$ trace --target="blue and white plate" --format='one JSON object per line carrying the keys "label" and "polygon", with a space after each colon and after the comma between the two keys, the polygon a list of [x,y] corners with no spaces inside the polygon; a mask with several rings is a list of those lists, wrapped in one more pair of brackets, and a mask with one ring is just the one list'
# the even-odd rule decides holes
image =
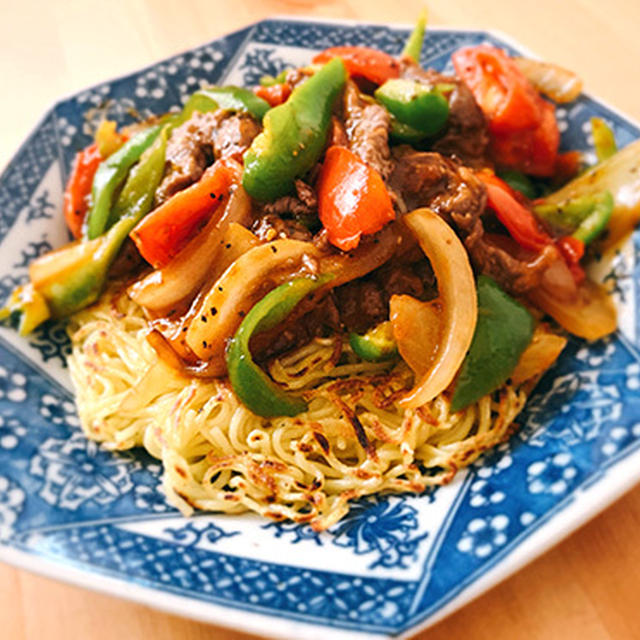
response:
{"label": "blue and white plate", "polygon": [[[457,608],[527,562],[595,514],[640,478],[640,317],[636,311],[639,290],[640,247],[638,234],[618,255],[606,277],[620,307],[621,328],[612,338],[589,345],[573,340],[555,367],[545,376],[518,421],[523,426],[511,440],[486,455],[448,486],[424,495],[362,499],[330,532],[318,536],[306,526],[270,523],[253,516],[202,516],[186,519],[167,506],[159,489],[160,464],[139,451],[122,454],[109,453],[81,435],[65,363],[69,347],[63,326],[46,326],[26,340],[6,329],[0,329],[0,558],[22,567],[184,615],[261,634],[292,638],[378,638],[410,634]],[[60,213],[63,187],[74,153],[90,142],[96,120],[104,115],[126,124],[133,109],[144,115],[170,110],[203,83],[255,84],[261,76],[307,63],[315,51],[340,44],[369,45],[398,55],[409,28],[274,18],[260,23],[127,76],[94,87],[58,103],[47,113],[0,178],[0,299],[26,278],[28,262],[68,239]],[[584,97],[558,111],[564,149],[590,149],[589,118],[598,114],[611,125],[621,146],[640,136],[637,125],[590,97]],[[432,29],[423,48],[422,64],[450,71],[450,54],[462,45],[490,42],[517,52],[518,47],[489,32]]]}

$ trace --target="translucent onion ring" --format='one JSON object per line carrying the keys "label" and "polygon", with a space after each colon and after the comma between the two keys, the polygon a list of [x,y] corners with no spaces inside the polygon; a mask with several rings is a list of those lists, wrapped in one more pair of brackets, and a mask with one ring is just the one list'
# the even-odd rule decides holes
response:
{"label": "translucent onion ring", "polygon": [[[406,408],[416,408],[430,401],[450,385],[464,360],[474,334],[477,318],[477,297],[474,277],[466,250],[452,228],[434,212],[426,207],[405,215],[403,221],[413,233],[431,264],[437,279],[439,295],[437,303],[438,313],[430,315],[439,320],[438,339],[428,366],[415,371],[417,379],[414,388],[400,400],[400,405]],[[424,332],[424,343],[433,342],[434,329],[420,324],[415,328]],[[402,345],[402,333],[394,327],[394,335],[400,339],[398,345],[401,355],[406,345]],[[419,303],[434,310],[434,301]],[[420,341],[421,337],[414,334],[411,338],[412,342]]]}

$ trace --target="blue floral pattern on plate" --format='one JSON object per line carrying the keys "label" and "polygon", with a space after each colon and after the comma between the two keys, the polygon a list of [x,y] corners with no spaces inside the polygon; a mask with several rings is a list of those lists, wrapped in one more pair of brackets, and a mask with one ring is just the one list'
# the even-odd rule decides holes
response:
{"label": "blue floral pattern on plate", "polygon": [[[64,366],[68,345],[63,325],[48,324],[27,340],[0,329],[0,553],[14,551],[92,574],[98,586],[103,576],[139,586],[147,602],[159,604],[162,594],[180,595],[192,602],[219,604],[248,617],[253,611],[314,625],[318,636],[340,638],[345,630],[395,635],[419,625],[492,569],[504,567],[509,555],[581,500],[581,494],[617,473],[613,467],[636,454],[640,443],[640,318],[634,309],[639,296],[640,244],[637,233],[616,259],[604,279],[623,309],[621,329],[614,337],[589,345],[573,339],[552,372],[545,376],[518,421],[523,427],[511,440],[488,452],[449,487],[424,496],[379,496],[359,501],[345,519],[323,534],[289,523],[265,523],[253,517],[208,516],[186,520],[166,505],[160,484],[160,465],[142,452],[115,453],[85,439],[80,433]],[[126,124],[134,110],[143,115],[177,108],[201,84],[221,82],[254,83],[262,76],[307,62],[314,51],[340,44],[365,44],[398,54],[409,31],[400,27],[270,19],[125,77],[90,88],[53,106],[18,152],[0,179],[0,296],[27,277],[27,262],[68,237],[57,211],[74,152],[88,143],[97,121],[105,115]],[[594,99],[586,96],[558,110],[563,148],[589,149],[589,117],[599,115],[610,123],[621,146],[639,137],[638,127]],[[422,52],[421,63],[450,71],[450,53],[460,46],[488,41],[515,51],[513,46],[486,32],[443,30],[430,32]],[[207,619],[238,626],[241,622],[213,613]]]}

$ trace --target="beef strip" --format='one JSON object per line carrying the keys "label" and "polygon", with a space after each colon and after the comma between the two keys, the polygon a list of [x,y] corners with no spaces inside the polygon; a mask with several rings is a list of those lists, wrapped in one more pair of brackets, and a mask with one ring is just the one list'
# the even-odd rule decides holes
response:
{"label": "beef strip", "polygon": [[431,149],[445,155],[457,157],[466,164],[475,167],[486,166],[487,162],[485,157],[489,139],[486,119],[470,90],[464,82],[453,76],[442,75],[434,70],[425,70],[406,58],[402,60],[402,77],[433,86],[437,84],[451,84],[454,88],[449,97],[449,104],[450,110],[447,126],[443,134],[431,145]]}
{"label": "beef strip", "polygon": [[244,153],[250,146],[253,140],[261,131],[261,125],[248,114],[237,114],[224,119],[221,123],[214,140],[214,153],[215,159],[224,158],[231,158],[242,164],[242,157]]}
{"label": "beef strip", "polygon": [[174,130],[167,144],[166,155],[166,168],[165,175],[155,194],[156,205],[160,204],[176,193],[200,179],[206,167],[216,159],[223,157],[230,157],[240,161],[244,152],[250,145],[253,139],[260,131],[260,126],[249,114],[238,114],[234,115],[226,110],[205,113],[195,112],[189,120]]}
{"label": "beef strip", "polygon": [[331,335],[335,334],[340,328],[340,320],[333,294],[329,293],[319,301],[308,311],[301,315],[295,314],[273,329],[256,335],[251,339],[250,346],[252,353],[256,359],[261,362],[306,344],[316,337]]}
{"label": "beef strip", "polygon": [[414,265],[384,265],[365,278],[342,285],[313,304],[302,303],[303,307],[294,312],[286,321],[273,329],[252,338],[250,346],[252,352],[258,361],[263,361],[306,344],[314,337],[332,335],[341,330],[364,332],[389,318],[389,298],[395,294],[409,294],[422,300],[434,297],[435,291],[433,274],[426,260]]}
{"label": "beef strip", "polygon": [[312,237],[312,233],[301,223],[293,219],[283,219],[278,214],[270,213],[262,216],[255,221],[252,227],[253,232],[261,241],[268,242],[278,239],[291,239],[305,241],[311,241]]}
{"label": "beef strip", "polygon": [[315,192],[312,187],[302,180],[298,179],[295,182],[296,196],[284,196],[271,203],[267,203],[262,206],[262,215],[276,215],[278,216],[287,215],[306,218],[317,215],[317,200]]}
{"label": "beef strip", "polygon": [[388,177],[393,169],[388,140],[390,124],[390,115],[384,107],[374,102],[368,102],[352,81],[348,81],[345,88],[342,106],[344,126],[348,141],[349,148],[365,162],[377,170],[384,179]]}
{"label": "beef strip", "polygon": [[486,234],[482,218],[486,205],[486,189],[473,171],[453,160],[434,152],[418,152],[407,146],[401,146],[394,149],[395,168],[388,182],[398,196],[400,206],[404,211],[425,206],[431,208],[456,229],[460,234],[475,266],[479,271],[492,277],[508,292],[519,295],[538,286],[544,272],[558,255],[552,244],[539,254],[525,254],[505,242],[496,242],[490,235]]}
{"label": "beef strip", "polygon": [[401,264],[384,265],[364,278],[347,283],[336,289],[334,293],[341,323],[346,330],[362,333],[380,323],[389,319],[389,301],[392,295],[407,294],[421,300],[431,299],[436,296],[435,278],[428,262],[423,259],[413,265]]}

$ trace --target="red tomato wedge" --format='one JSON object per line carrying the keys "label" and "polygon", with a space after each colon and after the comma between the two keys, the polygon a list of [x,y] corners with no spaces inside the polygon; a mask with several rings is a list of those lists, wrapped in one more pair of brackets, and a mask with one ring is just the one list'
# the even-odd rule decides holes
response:
{"label": "red tomato wedge", "polygon": [[503,51],[487,44],[473,47],[465,47],[454,53],[452,58],[456,72],[470,88],[477,102],[488,120],[491,137],[491,151],[497,164],[537,176],[551,176],[555,172],[560,137],[553,105],[543,99],[515,62]]}
{"label": "red tomato wedge", "polygon": [[465,47],[455,52],[451,57],[457,74],[468,85],[487,118],[492,132],[513,132],[536,127],[540,124],[541,118],[539,107],[540,96],[515,63],[501,50],[488,45],[481,45],[473,47]]}
{"label": "red tomato wedge", "polygon": [[477,175],[485,184],[487,191],[487,205],[495,211],[496,215],[517,243],[524,248],[533,251],[539,251],[554,241],[542,228],[534,214],[523,204],[517,200],[509,185],[495,175],[485,171],[481,171]]}
{"label": "red tomato wedge", "polygon": [[364,78],[378,85],[382,84],[388,80],[400,76],[400,64],[395,58],[381,51],[359,46],[336,46],[328,49],[316,55],[312,61],[316,64],[323,64],[336,57],[341,57],[350,76]]}
{"label": "red tomato wedge", "polygon": [[271,107],[277,106],[285,102],[291,93],[291,86],[287,83],[282,83],[269,86],[258,86],[254,88],[254,93],[259,97],[268,102]]}
{"label": "red tomato wedge", "polygon": [[361,160],[347,148],[334,145],[327,150],[318,184],[318,195],[319,217],[328,234],[329,241],[344,252],[356,248],[362,235],[375,233],[396,217],[389,194],[379,173]]}
{"label": "red tomato wedge", "polygon": [[66,223],[74,238],[79,238],[82,234],[82,229],[86,216],[89,204],[88,199],[91,193],[93,179],[97,169],[103,159],[99,152],[97,145],[95,143],[76,153],[72,169],[65,189],[63,209]]}
{"label": "red tomato wedge", "polygon": [[198,182],[177,193],[146,216],[132,231],[130,235],[141,254],[153,267],[160,268],[166,265],[206,223],[227,194],[235,173],[225,160],[219,160],[206,170]]}

